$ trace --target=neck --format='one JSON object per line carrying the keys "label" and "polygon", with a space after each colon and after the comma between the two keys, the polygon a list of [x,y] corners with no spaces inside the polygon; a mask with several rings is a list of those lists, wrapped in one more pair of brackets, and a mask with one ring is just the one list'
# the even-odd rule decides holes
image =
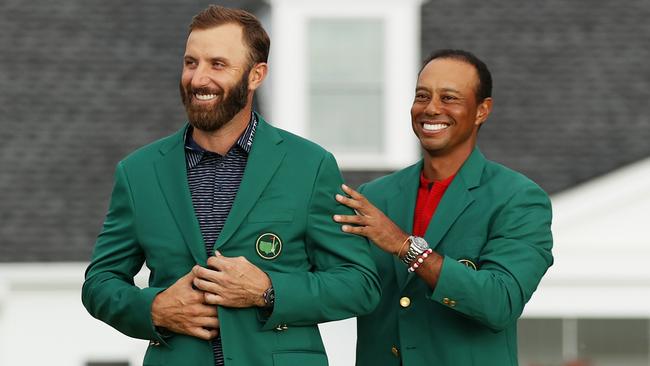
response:
{"label": "neck", "polygon": [[474,149],[474,144],[442,155],[437,155],[424,152],[424,159],[423,170],[425,178],[436,181],[444,180],[457,173]]}
{"label": "neck", "polygon": [[231,148],[244,131],[250,121],[252,110],[252,104],[248,104],[229,121],[216,131],[205,131],[194,128],[193,130],[192,137],[196,143],[204,149],[222,155],[226,155]]}

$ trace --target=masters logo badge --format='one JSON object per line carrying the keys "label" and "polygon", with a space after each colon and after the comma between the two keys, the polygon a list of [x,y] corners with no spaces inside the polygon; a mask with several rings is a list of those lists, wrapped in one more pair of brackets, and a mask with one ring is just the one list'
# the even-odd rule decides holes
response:
{"label": "masters logo badge", "polygon": [[259,256],[265,259],[270,260],[276,258],[280,253],[282,249],[282,243],[280,238],[276,235],[272,233],[266,233],[259,236],[256,242],[256,250]]}

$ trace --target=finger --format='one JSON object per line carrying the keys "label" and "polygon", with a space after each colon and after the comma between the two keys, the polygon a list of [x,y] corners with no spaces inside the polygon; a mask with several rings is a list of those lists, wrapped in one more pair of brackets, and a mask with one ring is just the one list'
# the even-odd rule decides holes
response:
{"label": "finger", "polygon": [[202,304],[199,304],[197,309],[195,315],[201,317],[218,317],[217,307],[211,305],[207,305],[204,303],[200,303]]}
{"label": "finger", "polygon": [[206,292],[204,295],[205,302],[206,304],[215,305],[228,305],[225,303],[226,299],[223,296],[218,294]]}
{"label": "finger", "polygon": [[356,210],[357,209],[361,208],[361,206],[362,206],[360,202],[351,198],[338,194],[337,193],[335,197],[338,202]]}
{"label": "finger", "polygon": [[219,255],[212,256],[208,258],[207,263],[208,266],[213,269],[219,271],[225,270],[227,265],[229,262],[230,258],[224,256],[219,253]]}
{"label": "finger", "polygon": [[334,221],[341,223],[347,223],[359,225],[366,226],[367,222],[366,218],[362,216],[354,215],[334,215],[333,217]]}
{"label": "finger", "polygon": [[220,274],[221,273],[216,270],[199,266],[197,266],[193,268],[193,273],[195,277],[213,282],[217,282],[220,275]]}
{"label": "finger", "polygon": [[365,226],[360,226],[342,225],[341,230],[347,233],[350,233],[362,236],[368,237],[368,234]]}
{"label": "finger", "polygon": [[354,199],[357,200],[361,201],[365,200],[365,197],[361,194],[355,190],[348,186],[344,184],[341,185],[343,186],[341,186],[344,192]]}
{"label": "finger", "polygon": [[196,317],[198,318],[194,318],[194,322],[197,326],[209,329],[218,329],[220,324],[218,318],[214,317]]}
{"label": "finger", "polygon": [[213,329],[207,329],[200,327],[195,327],[188,330],[190,334],[191,335],[204,340],[210,340],[214,338],[218,335],[218,331]]}
{"label": "finger", "polygon": [[[194,271],[194,266],[193,269],[178,280],[177,282],[182,283],[188,284],[189,285],[191,284],[193,279],[195,276],[193,272]],[[197,266],[199,265],[195,266],[195,267],[199,267]]]}
{"label": "finger", "polygon": [[195,278],[193,282],[194,286],[198,288],[199,290],[207,292],[218,293],[221,289],[221,285],[220,287],[218,283],[200,278]]}

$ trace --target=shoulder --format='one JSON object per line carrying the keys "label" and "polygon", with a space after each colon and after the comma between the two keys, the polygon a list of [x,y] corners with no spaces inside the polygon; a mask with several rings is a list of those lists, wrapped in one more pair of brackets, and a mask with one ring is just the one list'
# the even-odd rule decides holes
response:
{"label": "shoulder", "polygon": [[487,183],[498,186],[503,190],[515,193],[517,191],[530,189],[534,190],[538,190],[546,194],[540,186],[528,177],[521,173],[494,161],[487,160],[486,162],[483,180]]}
{"label": "shoulder", "polygon": [[551,206],[549,196],[538,184],[523,174],[501,164],[487,160],[482,179],[481,187],[479,196],[482,196],[491,201],[499,206],[518,206],[522,205],[528,207],[540,206],[549,211]]}
{"label": "shoulder", "polygon": [[418,184],[416,180],[418,179],[422,167],[422,163],[420,160],[419,162],[400,170],[373,180],[360,186],[358,190],[372,201],[377,202],[383,198],[390,196],[389,192],[396,192],[398,187],[403,186],[410,186]]}
{"label": "shoulder", "polygon": [[314,142],[302,137],[282,129],[271,126],[276,131],[283,140],[283,143],[286,144],[287,150],[295,154],[305,154],[306,156],[323,157],[327,155],[332,155],[326,149]]}
{"label": "shoulder", "polygon": [[256,133],[264,133],[265,139],[269,138],[273,141],[279,142],[282,150],[286,153],[285,158],[285,162],[292,164],[299,164],[304,167],[318,167],[327,162],[337,167],[336,161],[333,155],[323,147],[314,142],[280,128],[275,127],[264,121]]}
{"label": "shoulder", "polygon": [[119,164],[125,167],[138,167],[144,164],[149,164],[160,158],[162,154],[172,149],[178,145],[183,143],[183,138],[186,127],[185,126],[173,134],[154,141],[135,150],[122,159]]}

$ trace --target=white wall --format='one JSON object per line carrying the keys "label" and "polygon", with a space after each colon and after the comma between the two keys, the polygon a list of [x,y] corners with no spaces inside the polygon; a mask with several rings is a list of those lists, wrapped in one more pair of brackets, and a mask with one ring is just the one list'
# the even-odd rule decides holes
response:
{"label": "white wall", "polygon": [[[84,366],[87,361],[129,361],[132,366],[141,365],[148,342],[128,337],[90,316],[81,303],[81,289],[86,263],[67,263],[45,264],[0,264],[0,366],[42,365],[57,366]],[[354,319],[320,325],[331,366],[350,366],[354,364],[354,350],[356,338],[356,325]],[[140,287],[146,286],[147,271],[143,270],[135,280]]]}

